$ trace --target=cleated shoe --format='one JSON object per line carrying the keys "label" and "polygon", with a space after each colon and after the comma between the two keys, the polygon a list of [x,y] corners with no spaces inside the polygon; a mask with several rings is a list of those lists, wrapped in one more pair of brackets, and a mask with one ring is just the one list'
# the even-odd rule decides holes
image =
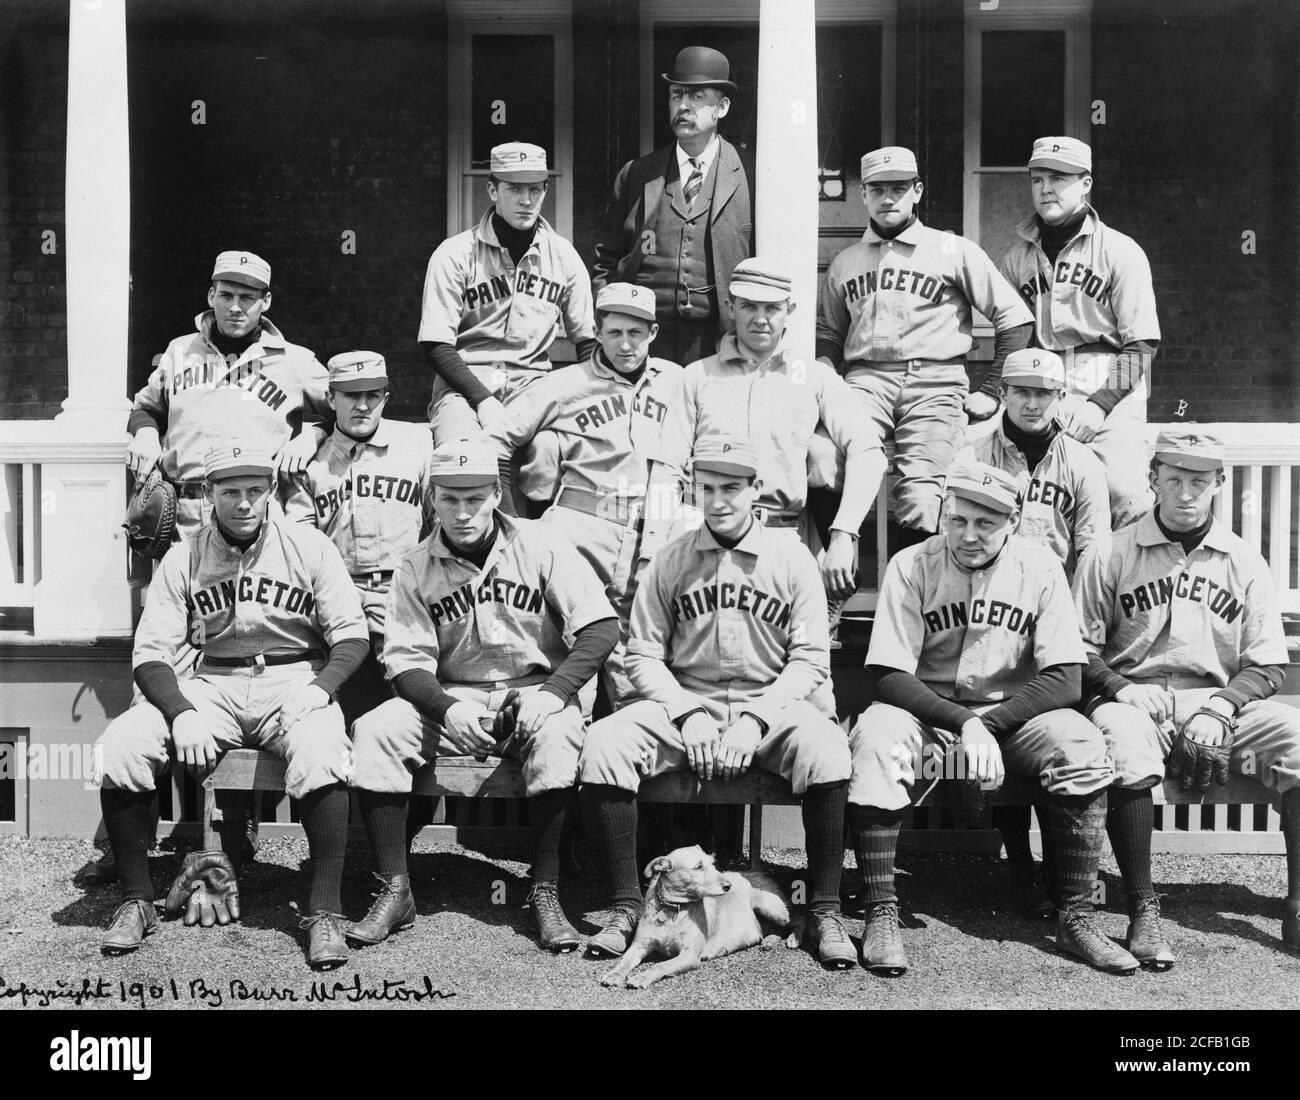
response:
{"label": "cleated shoe", "polygon": [[620,905],[612,909],[610,919],[598,934],[589,939],[586,952],[587,958],[620,958],[632,943],[641,913],[627,906]]}
{"label": "cleated shoe", "polygon": [[1175,962],[1175,957],[1162,932],[1160,904],[1157,896],[1140,902],[1130,920],[1127,938],[1128,950],[1142,966],[1159,971],[1169,970]]}
{"label": "cleated shoe", "polygon": [[408,873],[386,878],[375,872],[374,877],[379,880],[381,887],[363,920],[347,924],[344,934],[349,944],[362,947],[375,945],[382,942],[395,932],[408,929],[414,924],[416,912]]}
{"label": "cleated shoe", "polygon": [[101,943],[102,954],[113,956],[125,954],[135,950],[142,944],[144,937],[155,931],[160,926],[153,903],[131,898],[122,903],[115,912]]}
{"label": "cleated shoe", "polygon": [[807,926],[807,937],[816,942],[819,963],[827,970],[849,969],[856,963],[857,955],[841,913],[833,909],[814,909],[809,914],[809,922]]}
{"label": "cleated shoe", "polygon": [[889,976],[899,976],[907,971],[908,962],[903,946],[899,923],[899,915],[897,901],[875,903],[870,907],[863,936],[860,956],[862,965],[874,973]]}
{"label": "cleated shoe", "polygon": [[300,928],[310,929],[308,956],[309,965],[315,970],[331,970],[343,965],[349,957],[349,950],[342,931],[342,916],[320,911],[300,920]]}
{"label": "cleated shoe", "polygon": [[1134,956],[1101,933],[1090,921],[1091,914],[1083,912],[1061,912],[1058,916],[1057,945],[1060,950],[1082,960],[1099,969],[1113,974],[1130,974],[1138,970],[1140,964]]}
{"label": "cleated shoe", "polygon": [[559,902],[557,884],[548,882],[536,882],[528,898],[533,918],[539,933],[540,946],[558,954],[576,951],[580,943],[580,935],[567,919]]}

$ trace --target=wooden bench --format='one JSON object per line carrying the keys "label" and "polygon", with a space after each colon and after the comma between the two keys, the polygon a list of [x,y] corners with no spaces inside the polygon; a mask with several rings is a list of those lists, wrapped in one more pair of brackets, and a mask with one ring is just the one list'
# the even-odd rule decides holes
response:
{"label": "wooden bench", "polygon": [[[642,784],[638,798],[644,802],[677,804],[748,805],[750,810],[748,841],[750,867],[757,870],[761,864],[763,806],[796,806],[798,802],[786,781],[761,771],[753,771],[735,780],[700,780],[691,772],[677,772],[649,779]],[[515,762],[496,759],[481,763],[470,757],[439,758],[436,767],[425,767],[415,775],[412,793],[420,795],[524,799],[522,772]],[[259,750],[241,749],[228,752],[203,782],[203,844],[207,850],[221,847],[214,823],[220,819],[222,792],[284,792],[285,760]],[[1153,792],[1155,805],[1253,805],[1274,801],[1262,784],[1234,773],[1224,787],[1213,786],[1205,793],[1181,791],[1172,781],[1156,787]],[[1025,804],[1025,779],[1013,779],[1012,785],[990,798],[990,805]]]}

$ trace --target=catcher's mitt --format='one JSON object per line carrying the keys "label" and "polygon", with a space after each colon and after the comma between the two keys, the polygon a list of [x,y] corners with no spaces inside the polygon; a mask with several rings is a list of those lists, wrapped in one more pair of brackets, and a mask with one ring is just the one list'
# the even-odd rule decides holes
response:
{"label": "catcher's mitt", "polygon": [[496,745],[492,751],[492,755],[504,755],[516,737],[518,715],[522,699],[519,690],[511,689],[507,693],[495,716],[492,732]]}
{"label": "catcher's mitt", "polygon": [[162,558],[172,543],[176,529],[176,495],[174,487],[166,481],[159,469],[155,466],[143,480],[138,482],[129,502],[124,523],[132,549],[138,554],[154,559]]}
{"label": "catcher's mitt", "polygon": [[238,920],[240,916],[238,884],[234,869],[228,857],[222,851],[205,851],[187,855],[180,871],[170,889],[165,902],[165,912],[175,918],[184,908],[184,924],[188,926],[198,923],[205,928]]}
{"label": "catcher's mitt", "polygon": [[[1203,708],[1194,712],[1181,727],[1165,760],[1166,773],[1169,778],[1181,778],[1181,790],[1189,790],[1194,786],[1198,792],[1207,792],[1212,778],[1218,786],[1227,784],[1231,751],[1235,740],[1235,723],[1212,709]],[[1185,734],[1187,724],[1198,715],[1210,716],[1220,722],[1224,730],[1224,739],[1219,745],[1207,745],[1194,741]]]}

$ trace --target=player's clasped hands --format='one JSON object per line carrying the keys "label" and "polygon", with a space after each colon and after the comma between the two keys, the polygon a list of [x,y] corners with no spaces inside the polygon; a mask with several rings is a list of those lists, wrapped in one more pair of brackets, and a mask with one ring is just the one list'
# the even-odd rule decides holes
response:
{"label": "player's clasped hands", "polygon": [[969,784],[987,789],[996,789],[1002,785],[1005,777],[1005,769],[1000,748],[995,738],[978,718],[973,718],[962,726],[960,740],[965,759],[966,779]]}
{"label": "player's clasped hands", "polygon": [[210,729],[196,710],[186,710],[176,717],[172,725],[172,736],[177,761],[193,772],[205,772],[215,767],[218,756],[218,747]]}
{"label": "player's clasped hands", "polygon": [[484,759],[495,746],[495,742],[490,732],[485,732],[481,722],[485,719],[488,730],[492,728],[494,715],[483,707],[463,699],[452,705],[446,713],[444,720],[444,735],[451,744],[462,753]]}
{"label": "player's clasped hands", "polygon": [[329,705],[330,697],[323,689],[313,684],[307,684],[292,691],[283,702],[280,713],[280,724],[282,732],[286,733],[292,729],[294,725],[306,715]]}
{"label": "player's clasped hands", "polygon": [[704,712],[697,712],[689,717],[682,725],[682,740],[691,769],[700,778],[711,779],[714,773],[721,733],[717,722]]}
{"label": "player's clasped hands", "polygon": [[[1116,701],[1133,706],[1147,713],[1157,725],[1174,719],[1174,702],[1172,694],[1164,688],[1157,685],[1147,684],[1130,684],[1119,691],[1116,695]],[[1205,722],[1214,723],[1210,718]]]}
{"label": "player's clasped hands", "polygon": [[741,714],[723,734],[717,748],[717,761],[718,773],[723,780],[730,780],[743,775],[749,767],[762,738],[762,729],[757,720],[747,714]]}
{"label": "player's clasped hands", "polygon": [[565,702],[552,692],[547,690],[538,690],[522,695],[516,721],[516,730],[522,736],[531,738],[549,718],[563,710],[565,706]]}

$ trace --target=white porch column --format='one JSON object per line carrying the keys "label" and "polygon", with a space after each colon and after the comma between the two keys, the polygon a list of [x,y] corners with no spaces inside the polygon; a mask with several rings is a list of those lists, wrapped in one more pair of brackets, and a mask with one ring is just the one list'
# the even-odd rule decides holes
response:
{"label": "white porch column", "polygon": [[761,0],[760,14],[756,204],[756,246],[759,254],[776,260],[792,274],[797,307],[787,331],[792,344],[813,356],[817,274],[818,201],[817,196],[817,86],[814,0]]}
{"label": "white porch column", "polygon": [[68,395],[49,432],[41,469],[40,532],[40,579],[33,592],[35,636],[53,639],[129,635],[132,624],[124,538],[120,526],[126,495],[124,457],[126,415],[130,221],[127,68],[125,0],[70,0],[70,16],[64,255],[66,266],[68,350]]}

